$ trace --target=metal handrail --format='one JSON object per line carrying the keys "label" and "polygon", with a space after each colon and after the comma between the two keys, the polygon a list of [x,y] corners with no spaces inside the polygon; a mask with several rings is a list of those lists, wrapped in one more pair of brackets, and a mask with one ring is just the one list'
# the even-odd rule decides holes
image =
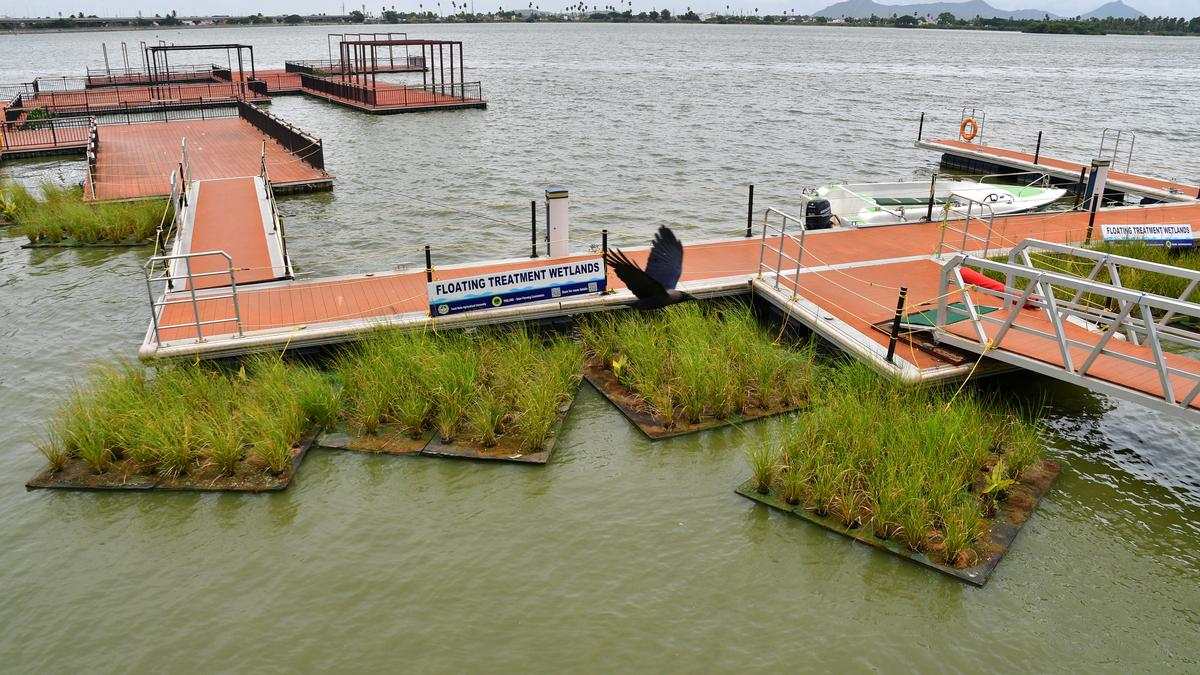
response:
{"label": "metal handrail", "polygon": [[277,203],[268,173],[267,163],[266,142],[262,143],[260,176],[268,202],[272,228],[271,233],[276,235],[279,240],[280,251],[283,258],[285,277],[293,278],[294,274],[286,246],[286,236],[283,224],[283,218],[278,210]]}
{"label": "metal handrail", "polygon": [[[1098,157],[1110,157],[1115,170],[1118,163],[1119,155],[1123,155],[1125,165],[1124,172],[1129,174],[1132,160],[1132,155],[1136,138],[1136,134],[1130,131],[1112,128],[1105,128],[1102,133]],[[1123,151],[1122,146],[1125,141],[1128,145]]]}
{"label": "metal handrail", "polygon": [[969,143],[977,143],[982,146],[983,142],[986,117],[986,112],[980,109],[963,107],[961,112],[960,123],[960,130],[962,124],[969,118],[974,119],[976,123],[977,134]]}
{"label": "metal handrail", "polygon": [[[1200,372],[1192,372],[1170,365],[1166,360],[1161,342],[1164,338],[1200,347],[1200,335],[1183,331],[1163,332],[1154,318],[1154,312],[1200,318],[1200,304],[1185,301],[1028,266],[994,261],[959,253],[946,261],[941,270],[936,321],[940,339],[953,343],[959,341],[985,353],[1005,349],[1005,339],[1012,331],[1054,341],[1062,361],[1061,366],[1018,352],[1008,352],[1005,359],[1060,378],[1126,397],[1135,390],[1090,378],[1089,371],[1101,355],[1154,371],[1163,392],[1161,396],[1143,391],[1135,392],[1154,401],[1162,409],[1176,412],[1188,409],[1200,394]],[[1118,307],[1118,311],[1101,314],[1060,300],[1061,290],[1106,297]],[[1001,274],[1014,281],[1001,291],[987,289],[964,281],[961,270],[964,266]],[[974,339],[949,333],[946,328],[950,302],[961,302],[972,324]],[[1111,348],[1118,332],[1131,329],[1146,336],[1142,346],[1150,351],[1149,359]],[[1069,338],[1065,324],[1072,316],[1099,323],[1091,334],[1100,333],[1095,343]],[[1018,322],[1023,309],[1029,307],[1041,310],[1051,327],[1051,333]],[[973,293],[1000,300],[999,308],[989,313],[981,313]],[[1181,398],[1176,398],[1173,376],[1196,382]],[[1079,361],[1073,350],[1084,350],[1083,360]],[[998,328],[990,335],[985,325]],[[1046,242],[1035,241],[1031,246],[1043,246]]]}
{"label": "metal handrail", "polygon": [[[794,264],[791,281],[794,300],[798,295],[799,285],[799,275],[803,257],[805,236],[807,231],[804,217],[796,217],[775,208],[767,208],[764,212],[761,238],[758,277],[763,278],[764,272],[774,275],[774,287],[778,290],[783,273],[783,262],[785,258]],[[793,257],[785,252],[786,241],[794,242],[797,246],[797,255]],[[774,269],[766,262],[767,251],[777,254]],[[778,239],[778,247],[772,246],[768,241],[768,232],[777,233]],[[812,198],[801,194],[802,213],[805,213],[807,204]],[[789,221],[795,224],[793,232],[798,228],[799,236],[789,233],[788,228]],[[771,219],[773,214],[779,217],[779,225],[772,224]],[[773,233],[770,239],[776,239]]]}
{"label": "metal handrail", "polygon": [[[1062,254],[1093,261],[1094,265],[1085,279],[1094,282],[1103,270],[1108,272],[1108,284],[1122,288],[1130,288],[1121,281],[1120,269],[1127,268],[1173,277],[1188,282],[1183,291],[1173,299],[1184,303],[1200,286],[1200,271],[1082,248],[1033,239],[1022,241],[1010,251],[1008,259],[1009,264],[1021,264],[1031,268],[1037,268],[1031,254],[1031,250]],[[1186,345],[1200,347],[1200,338],[1194,333],[1173,328],[1169,324],[1178,315],[1173,311],[1167,311],[1154,324],[1158,332]],[[1069,308],[1082,307],[1090,320],[1105,322],[1116,320],[1116,314],[1104,308],[1081,304],[1084,291],[1077,291],[1065,303]],[[1131,319],[1125,331],[1126,339],[1138,345],[1138,338],[1148,332],[1148,327],[1140,324],[1140,320]],[[1007,278],[1006,283],[1011,286],[1013,281]]]}
{"label": "metal handrail", "polygon": [[[152,256],[144,266],[151,311],[155,344],[162,346],[161,331],[175,328],[195,327],[197,343],[204,342],[203,326],[234,321],[237,327],[237,337],[243,337],[243,329],[232,257],[224,251],[207,251],[194,253]],[[230,319],[216,319],[204,320],[200,318],[199,303],[231,298],[235,316]],[[191,304],[193,309],[194,322],[178,324],[160,325],[160,310],[168,305]],[[198,277],[229,276],[229,293],[198,295],[195,281]],[[192,273],[191,259],[219,255],[225,259],[227,269],[223,271]],[[187,279],[188,298],[183,299],[172,299],[168,296],[174,281]],[[185,268],[184,274],[174,274],[169,271],[174,260],[183,260]],[[154,282],[165,282],[166,286],[160,299],[156,299],[153,286]],[[152,271],[161,262],[164,274],[155,276]]]}
{"label": "metal handrail", "polygon": [[[994,220],[995,216],[993,207],[985,201],[977,200],[967,196],[952,192],[948,196],[944,208],[944,215],[936,255],[940,257],[946,248],[946,231],[962,235],[962,244],[957,248],[950,248],[953,253],[967,253],[968,240],[973,240],[983,244],[983,255],[987,255],[990,246],[990,242],[994,229]],[[980,220],[986,227],[986,234],[981,237],[970,233],[972,219]],[[962,230],[950,226],[950,215],[952,211],[962,215]],[[964,213],[962,206],[956,206],[955,198],[966,204],[966,209]]]}

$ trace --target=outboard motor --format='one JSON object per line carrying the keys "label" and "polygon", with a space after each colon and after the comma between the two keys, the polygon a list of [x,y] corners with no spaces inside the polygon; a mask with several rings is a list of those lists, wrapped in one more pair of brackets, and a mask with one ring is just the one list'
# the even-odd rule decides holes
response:
{"label": "outboard motor", "polygon": [[815,199],[808,202],[805,208],[805,228],[809,230],[830,229],[833,224],[833,217],[830,202],[825,199]]}

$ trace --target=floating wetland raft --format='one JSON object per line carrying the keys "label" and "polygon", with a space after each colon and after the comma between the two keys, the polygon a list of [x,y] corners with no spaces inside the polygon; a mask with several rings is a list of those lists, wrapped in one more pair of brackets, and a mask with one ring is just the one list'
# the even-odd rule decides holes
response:
{"label": "floating wetland raft", "polygon": [[74,388],[38,446],[50,466],[26,485],[32,488],[270,491],[286,488],[309,447],[315,444],[336,449],[387,454],[417,454],[546,464],[580,381],[581,350],[575,342],[558,336],[545,340],[522,327],[465,334],[379,332],[337,358],[330,373],[271,354],[252,357],[236,370],[200,363],[164,366],[150,374],[138,364],[126,363],[97,368],[87,382]]}
{"label": "floating wetland raft", "polygon": [[861,363],[848,363],[831,371],[813,409],[793,421],[777,447],[765,446],[750,453],[754,476],[736,489],[741,495],[981,587],[986,582],[1016,535],[1059,474],[1059,466],[1041,457],[1042,447],[1038,424],[1017,411],[997,412],[997,407],[968,390],[912,389],[882,377]]}
{"label": "floating wetland raft", "polygon": [[605,314],[588,317],[580,326],[581,339],[588,358],[584,371],[585,378],[651,439],[661,439],[792,411],[807,405],[816,368],[812,348],[793,349],[780,345],[777,337],[762,327],[746,303],[705,304],[690,302],[669,307],[662,312]]}
{"label": "floating wetland raft", "polygon": [[411,333],[387,332],[376,334],[338,359],[335,369],[342,384],[345,403],[337,436],[326,435],[332,444],[357,450],[435,456],[501,460],[544,464],[549,460],[557,433],[573,401],[580,378],[581,350],[575,342],[561,337],[543,338],[520,326],[473,333]]}
{"label": "floating wetland raft", "polygon": [[160,368],[150,377],[141,365],[126,363],[97,369],[87,383],[75,387],[38,447],[51,466],[27,484],[27,488],[215,490],[260,492],[285,489],[315,437],[316,428],[333,420],[338,408],[337,390],[327,377],[309,366],[283,363],[276,355],[251,358],[244,367],[233,373],[197,363]]}
{"label": "floating wetland raft", "polygon": [[141,246],[154,242],[159,227],[171,219],[170,202],[165,199],[89,204],[82,202],[83,187],[66,187],[50,182],[43,182],[39,188],[43,196],[39,199],[19,184],[7,183],[0,185],[0,220],[12,221],[14,233],[28,238],[27,248],[50,247],[106,247]]}

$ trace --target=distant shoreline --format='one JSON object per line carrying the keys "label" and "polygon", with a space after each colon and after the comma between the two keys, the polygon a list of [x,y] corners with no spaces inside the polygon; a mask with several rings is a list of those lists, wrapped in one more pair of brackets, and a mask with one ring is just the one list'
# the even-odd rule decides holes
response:
{"label": "distant shoreline", "polygon": [[[567,24],[626,24],[741,25],[846,28],[886,28],[912,30],[1001,32],[1012,33],[1092,36],[1113,35],[1170,37],[1200,37],[1200,32],[1193,28],[1200,23],[1200,18],[1178,20],[1186,23],[1188,30],[1136,30],[1103,24],[1105,20],[1052,19],[1048,21],[983,19],[980,23],[964,21],[947,25],[936,23],[907,24],[895,23],[899,17],[878,17],[876,23],[866,19],[837,21],[807,17],[765,16],[720,16],[702,20],[674,16],[665,20],[644,18],[640,15],[630,16],[614,13],[596,13],[581,19],[564,19],[557,16],[539,16],[535,18],[512,18],[496,19],[491,15],[480,15],[476,18],[447,16],[434,21],[419,15],[405,15],[399,23],[361,23],[336,20],[289,23],[266,21],[253,23],[227,22],[208,24],[89,26],[0,29],[1,35],[50,34],[140,31],[161,31],[240,28],[292,28],[308,26],[335,26],[359,30],[441,25],[546,23]],[[18,17],[0,17],[0,24],[26,20]]]}

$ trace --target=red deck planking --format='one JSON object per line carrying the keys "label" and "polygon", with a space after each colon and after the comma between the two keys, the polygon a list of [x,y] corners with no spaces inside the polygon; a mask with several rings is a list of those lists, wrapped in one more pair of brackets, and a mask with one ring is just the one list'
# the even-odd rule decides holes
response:
{"label": "red deck planking", "polygon": [[[1169,192],[1177,192],[1194,197],[1200,198],[1197,186],[1111,170],[1107,180]],[[999,158],[1013,159],[1035,165],[1035,154],[1018,151],[975,144],[957,140],[935,140],[926,142],[930,145],[941,146],[949,150],[966,150]],[[1086,165],[1073,162],[1040,156],[1037,160],[1036,165],[1064,170],[1072,174],[1079,174]]]}
{"label": "red deck planking", "polygon": [[[200,181],[195,199],[195,211],[190,243],[190,252],[201,252],[221,250],[230,255],[235,269],[234,277],[238,285],[276,279],[267,243],[255,179],[251,177],[218,180]],[[191,271],[195,275],[227,271],[228,262],[221,256],[206,256],[191,259]],[[196,278],[195,288],[202,289],[228,286],[228,275],[215,275]]]}
{"label": "red deck planking", "polygon": [[266,141],[268,175],[273,184],[285,186],[321,183],[332,180],[332,176],[313,167],[241,118],[214,119],[103,126],[99,129],[100,140],[94,174],[85,177],[85,199],[92,200],[92,185],[96,186],[94,201],[146,198],[164,196],[170,193],[169,177],[181,162],[181,140],[187,139],[192,181],[259,175],[262,143]]}
{"label": "red deck planking", "polygon": [[[818,304],[881,345],[887,345],[887,337],[871,328],[871,324],[892,317],[898,286],[910,287],[910,308],[936,297],[938,266],[927,260],[895,261],[933,254],[939,240],[940,222],[812,233],[806,238],[801,279],[801,295]],[[320,280],[288,281],[237,291],[244,332],[267,330],[287,331],[320,324],[426,311],[425,275],[422,271]],[[733,277],[752,278],[759,270],[760,238],[750,238],[686,245],[682,283]],[[992,247],[1010,247],[1030,237],[1057,242],[1076,242],[1084,240],[1089,215],[1078,211],[997,218]],[[1106,210],[1098,214],[1097,223],[1200,223],[1200,204],[1174,205]],[[499,264],[484,264],[434,272],[436,278],[453,278],[497,270],[516,269],[546,264],[537,259]],[[230,300],[213,300],[201,304],[209,319],[232,319],[235,314]],[[167,306],[160,321],[164,326],[190,322],[191,306]],[[164,341],[196,338],[194,327],[167,330],[161,336]],[[205,327],[205,337],[234,333],[236,326],[232,320],[225,324]],[[631,258],[643,262],[646,251],[630,251]],[[849,269],[821,270],[829,265],[858,265]],[[622,288],[620,281],[610,275],[610,287]],[[915,355],[918,366],[927,363]]]}
{"label": "red deck planking", "polygon": [[80,90],[39,92],[28,98],[22,97],[22,108],[45,108],[54,112],[109,111],[148,106],[191,104],[214,104],[226,102],[232,103],[240,98],[253,101],[266,100],[245,89],[240,83],[215,82],[208,83],[170,84],[130,87],[98,88]]}

